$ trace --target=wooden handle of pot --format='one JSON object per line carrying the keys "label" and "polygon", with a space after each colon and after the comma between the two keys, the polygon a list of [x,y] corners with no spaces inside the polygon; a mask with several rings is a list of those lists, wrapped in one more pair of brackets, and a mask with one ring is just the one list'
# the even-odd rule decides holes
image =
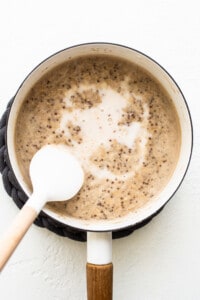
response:
{"label": "wooden handle of pot", "polygon": [[87,263],[86,270],[87,268],[87,290],[88,300],[112,300],[113,288],[113,264],[111,263],[104,265],[98,265]]}
{"label": "wooden handle of pot", "polygon": [[28,206],[25,205],[18,214],[8,230],[0,241],[0,270],[1,272],[3,268],[10,257],[14,251],[33,222],[37,216],[38,213],[32,208]]}

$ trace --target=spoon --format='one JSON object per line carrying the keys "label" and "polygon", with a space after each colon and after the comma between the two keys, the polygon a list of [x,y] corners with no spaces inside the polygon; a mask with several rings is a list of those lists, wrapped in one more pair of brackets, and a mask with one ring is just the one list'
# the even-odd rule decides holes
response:
{"label": "spoon", "polygon": [[84,180],[84,173],[78,161],[68,150],[66,146],[60,145],[48,145],[41,148],[33,157],[30,164],[30,176],[33,188],[33,193],[18,214],[8,230],[0,241],[0,271],[1,271],[21,240],[46,203],[46,202],[67,200],[73,197],[80,189]]}

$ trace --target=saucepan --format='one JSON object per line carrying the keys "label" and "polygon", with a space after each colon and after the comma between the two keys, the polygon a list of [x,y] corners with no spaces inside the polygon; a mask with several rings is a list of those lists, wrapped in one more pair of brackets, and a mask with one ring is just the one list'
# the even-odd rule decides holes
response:
{"label": "saucepan", "polygon": [[20,108],[27,94],[35,83],[47,72],[66,61],[78,57],[98,54],[107,55],[124,59],[141,67],[154,77],[168,94],[172,100],[177,112],[180,124],[181,140],[180,152],[176,166],[174,171],[166,185],[158,195],[143,206],[135,211],[129,213],[122,217],[100,220],[87,220],[64,216],[56,212],[46,205],[44,212],[53,219],[67,225],[87,232],[87,285],[88,299],[112,299],[112,286],[113,276],[112,253],[112,232],[135,226],[157,214],[172,197],[179,187],[182,182],[188,168],[191,156],[193,135],[192,132],[192,123],[187,103],[179,87],[167,71],[151,58],[141,52],[125,46],[111,43],[87,43],[73,46],[58,52],[49,57],[37,66],[26,78],[19,88],[16,94],[9,114],[7,130],[7,145],[10,164],[17,181],[26,194],[30,197],[31,191],[24,179],[17,162],[14,139],[15,139],[15,131],[16,119]]}

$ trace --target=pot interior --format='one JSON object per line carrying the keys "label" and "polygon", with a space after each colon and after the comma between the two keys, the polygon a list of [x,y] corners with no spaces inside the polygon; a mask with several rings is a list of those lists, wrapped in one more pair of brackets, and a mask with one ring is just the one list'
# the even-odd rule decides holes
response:
{"label": "pot interior", "polygon": [[110,220],[103,220],[99,221],[90,220],[88,221],[60,215],[47,208],[44,208],[45,213],[58,221],[73,227],[89,231],[103,231],[118,230],[139,223],[154,214],[170,199],[181,183],[185,174],[190,160],[192,145],[192,126],[189,111],[183,95],[176,83],[166,71],[156,62],[147,56],[135,50],[119,45],[104,43],[92,43],[90,44],[84,44],[65,49],[53,55],[44,61],[31,72],[24,81],[15,95],[15,99],[10,112],[7,131],[7,144],[10,161],[15,175],[23,190],[29,195],[31,192],[23,178],[18,166],[15,152],[14,137],[16,118],[22,103],[28,92],[41,76],[58,65],[71,59],[81,56],[93,54],[106,54],[123,58],[140,66],[149,72],[163,87],[166,90],[173,101],[178,114],[181,128],[181,147],[180,154],[176,168],[168,183],[159,195],[140,209],[130,213],[123,217]]}

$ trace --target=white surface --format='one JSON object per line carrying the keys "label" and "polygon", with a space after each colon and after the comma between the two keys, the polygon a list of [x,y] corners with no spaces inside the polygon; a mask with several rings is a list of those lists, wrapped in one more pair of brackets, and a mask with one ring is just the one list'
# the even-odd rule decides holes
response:
{"label": "white surface", "polygon": [[112,262],[112,233],[110,232],[88,232],[87,235],[87,262],[93,264],[101,265],[108,264]]}
{"label": "white surface", "polygon": [[[103,0],[99,2],[86,0],[82,1],[50,1],[7,0],[0,3],[0,80],[1,84],[0,93],[0,113],[2,114],[9,99],[13,96],[21,82],[30,70],[42,60],[56,51],[66,47],[83,42],[94,41],[103,41],[119,43],[135,48],[149,55],[163,65],[179,84],[188,102],[193,119],[195,138],[193,157],[188,173],[180,189],[159,216],[154,219],[151,223],[128,237],[113,241],[114,285],[114,300],[169,300],[193,300],[200,299],[200,288],[199,284],[200,272],[200,203],[199,199],[200,151],[199,147],[200,141],[199,129],[200,125],[200,93],[199,89],[200,75],[200,29],[199,4],[197,0],[185,1],[162,0],[118,1]],[[66,299],[75,300],[86,299],[85,265],[86,261],[86,244],[59,237],[45,229],[33,225],[0,277],[1,299],[15,300],[36,299],[62,300]],[[18,210],[14,203],[7,195],[0,181],[0,234],[6,229]]]}

